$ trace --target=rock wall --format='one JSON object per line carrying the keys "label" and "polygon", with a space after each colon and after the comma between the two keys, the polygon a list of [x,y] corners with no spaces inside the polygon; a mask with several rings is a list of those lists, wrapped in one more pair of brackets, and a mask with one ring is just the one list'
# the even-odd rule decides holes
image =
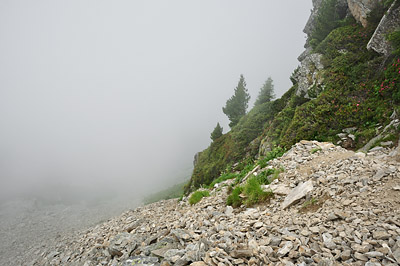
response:
{"label": "rock wall", "polygon": [[299,69],[294,77],[298,83],[298,87],[296,91],[296,96],[302,96],[306,98],[315,98],[321,88],[323,80],[321,72],[320,72],[324,67],[321,61],[323,55],[316,53],[312,53],[309,47],[298,59],[302,59]]}
{"label": "rock wall", "polygon": [[309,37],[314,29],[315,20],[318,12],[319,7],[321,6],[322,0],[313,0],[313,8],[311,12],[311,14],[307,22],[303,31],[303,32],[307,34],[308,38]]}
{"label": "rock wall", "polygon": [[373,9],[382,0],[347,0],[347,3],[350,11],[354,18],[359,22],[365,27],[367,26],[367,19],[368,15]]}
{"label": "rock wall", "polygon": [[377,52],[386,55],[390,53],[392,49],[390,43],[386,40],[385,36],[390,33],[397,29],[400,29],[400,8],[399,3],[398,5],[399,0],[394,2],[382,19],[375,31],[371,39],[367,45],[367,49],[372,49]]}

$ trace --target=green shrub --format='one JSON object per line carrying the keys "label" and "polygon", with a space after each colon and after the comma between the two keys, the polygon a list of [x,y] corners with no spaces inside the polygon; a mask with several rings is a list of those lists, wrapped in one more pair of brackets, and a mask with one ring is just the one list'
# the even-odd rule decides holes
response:
{"label": "green shrub", "polygon": [[227,198],[227,202],[226,200],[227,205],[231,206],[235,208],[241,206],[242,202],[242,197],[241,199],[240,195],[243,191],[243,187],[242,186],[238,186],[234,188],[231,193]]}
{"label": "green shrub", "polygon": [[261,184],[270,184],[271,181],[270,181],[269,177],[274,174],[275,170],[276,169],[268,169],[265,171],[260,172],[257,176],[258,179]]}
{"label": "green shrub", "polygon": [[311,35],[311,39],[310,44],[314,48],[321,42],[322,42],[329,33],[340,25],[341,20],[345,18],[346,14],[346,8],[344,5],[343,7],[338,5],[338,0],[323,0],[317,14],[315,21],[315,26]]}
{"label": "green shrub", "polygon": [[189,201],[190,205],[192,205],[198,203],[203,197],[207,197],[211,195],[210,194],[209,191],[196,191],[190,196]]}
{"label": "green shrub", "polygon": [[[238,186],[234,188],[230,194],[227,199],[227,205],[234,207],[238,207],[244,204],[248,207],[250,207],[256,204],[266,201],[273,196],[273,192],[269,191],[265,192],[261,187],[261,183],[256,176],[251,176],[253,177],[249,178],[244,186]],[[244,198],[240,197],[243,192]]]}
{"label": "green shrub", "polygon": [[256,176],[260,184],[269,184],[278,178],[279,174],[283,172],[285,170],[282,168],[278,169],[272,168],[270,169],[265,170],[267,171],[263,171]]}
{"label": "green shrub", "polygon": [[257,177],[253,176],[254,177],[249,178],[245,186],[243,191],[246,196],[244,203],[247,207],[253,206],[254,205],[265,201],[273,195],[272,191],[266,192],[261,188],[261,185]]}

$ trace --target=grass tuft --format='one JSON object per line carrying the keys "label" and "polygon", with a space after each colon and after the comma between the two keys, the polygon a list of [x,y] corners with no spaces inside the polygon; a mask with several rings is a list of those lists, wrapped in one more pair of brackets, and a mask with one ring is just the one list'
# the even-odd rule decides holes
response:
{"label": "grass tuft", "polygon": [[209,191],[196,191],[190,196],[189,200],[189,204],[192,205],[193,205],[199,202],[203,197],[207,197],[211,195],[210,194]]}

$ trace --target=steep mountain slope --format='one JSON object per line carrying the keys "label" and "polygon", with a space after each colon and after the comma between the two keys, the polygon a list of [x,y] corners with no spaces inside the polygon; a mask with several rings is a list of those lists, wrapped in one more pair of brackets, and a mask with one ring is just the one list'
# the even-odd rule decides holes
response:
{"label": "steep mountain slope", "polygon": [[[269,167],[283,167],[287,170],[280,174],[278,179],[265,189],[273,188],[275,196],[269,203],[250,208],[241,207],[234,209],[225,203],[231,180],[225,181],[211,190],[210,195],[194,205],[189,205],[187,198],[179,202],[175,199],[162,201],[132,210],[77,235],[60,237],[57,246],[50,247],[42,256],[34,261],[35,265],[189,265],[197,266],[212,265],[378,265],[397,265],[400,261],[400,163],[392,156],[399,152],[392,149],[377,149],[366,154],[353,152],[331,144],[312,141],[303,141],[293,146],[283,157],[269,162]],[[299,186],[309,185],[307,196],[299,198]],[[262,168],[254,172],[262,173]],[[290,200],[297,197],[297,201]]]}
{"label": "steep mountain slope", "polygon": [[[186,192],[192,191],[202,185],[208,185],[228,168],[237,163],[244,162],[237,166],[236,170],[240,171],[249,161],[260,158],[278,146],[287,149],[302,139],[328,141],[341,144],[344,148],[359,149],[377,135],[381,136],[373,141],[396,141],[399,135],[397,128],[391,128],[382,134],[382,130],[399,114],[400,98],[400,1],[328,0],[313,1],[314,9],[304,31],[308,34],[305,52],[299,57],[300,65],[294,72],[291,78],[294,86],[281,98],[254,108],[229,132],[212,143],[209,148],[198,154],[192,177],[186,188]],[[370,142],[369,148],[375,144]]]}
{"label": "steep mountain slope", "polygon": [[293,86],[279,99],[255,107],[229,132],[212,142],[208,148],[195,156],[195,166],[192,177],[185,189],[188,195],[179,201],[175,199],[162,201],[125,212],[120,216],[77,234],[61,236],[44,248],[37,247],[38,258],[27,257],[21,264],[42,265],[164,265],[218,265],[400,265],[400,146],[395,147],[399,139],[400,89],[400,0],[313,0],[314,8],[305,29],[308,36],[305,52],[299,57],[300,65],[292,75]]}

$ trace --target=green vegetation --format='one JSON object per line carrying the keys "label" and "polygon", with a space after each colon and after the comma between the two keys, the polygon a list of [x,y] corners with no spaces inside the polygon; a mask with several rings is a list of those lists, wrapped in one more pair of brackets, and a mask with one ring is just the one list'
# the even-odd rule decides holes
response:
{"label": "green vegetation", "polygon": [[225,170],[228,165],[233,163],[238,158],[235,154],[235,147],[233,139],[232,141],[231,133],[227,133],[219,138],[212,142],[209,147],[200,154],[196,165],[193,170],[192,177],[189,182],[185,187],[185,194],[198,188],[202,185],[208,185],[215,179],[219,177],[221,173]]}
{"label": "green vegetation", "polygon": [[262,168],[266,167],[268,162],[269,161],[282,156],[286,151],[286,150],[280,147],[275,147],[275,148],[266,154],[263,158],[258,161],[258,165]]}
{"label": "green vegetation", "polygon": [[253,177],[249,178],[244,186],[238,186],[233,189],[232,193],[228,196],[227,201],[227,205],[234,207],[238,207],[243,204],[249,207],[266,201],[273,197],[273,192],[269,191],[265,192],[261,187],[262,183],[260,181],[256,176],[251,176]]}
{"label": "green vegetation", "polygon": [[274,98],[275,98],[273,81],[271,77],[269,77],[260,90],[258,97],[255,103],[255,106],[264,103],[269,102]]}
{"label": "green vegetation", "polygon": [[216,126],[211,134],[210,139],[211,137],[212,141],[214,141],[219,138],[223,135],[223,129],[218,122]]}
{"label": "green vegetation", "polygon": [[235,87],[235,92],[233,96],[229,99],[227,101],[225,107],[223,107],[223,111],[228,117],[230,121],[231,121],[229,125],[231,128],[236,125],[239,121],[246,113],[248,106],[248,101],[250,100],[250,96],[246,88],[246,83],[244,78],[242,74],[236,88]]}
{"label": "green vegetation", "polygon": [[316,20],[315,26],[311,35],[311,39],[310,44],[314,48],[321,42],[322,42],[331,31],[339,26],[342,19],[344,19],[346,15],[346,7],[339,6],[339,0],[323,0],[323,1],[317,15]]}
{"label": "green vegetation", "polygon": [[275,179],[277,179],[280,173],[284,172],[283,168],[279,169],[272,168],[270,169],[265,170],[267,171],[263,171],[257,175],[257,178],[261,184],[268,184],[272,183]]}
{"label": "green vegetation", "polygon": [[315,147],[317,148],[313,148],[310,152],[312,154],[316,153],[317,152],[322,150],[321,147]]}
{"label": "green vegetation", "polygon": [[199,202],[204,197],[206,197],[210,196],[210,195],[209,191],[208,191],[202,190],[204,191],[197,191],[193,192],[189,199],[189,200],[190,205],[193,205]]}
{"label": "green vegetation", "polygon": [[[400,56],[400,30],[398,30],[388,35],[388,39],[393,47],[393,54],[397,56]],[[400,4],[400,1],[399,2]]]}
{"label": "green vegetation", "polygon": [[[194,169],[192,177],[185,189],[186,194],[204,185],[210,185],[225,172],[235,171],[241,173],[236,175],[236,184],[241,181],[250,168],[254,167],[254,160],[262,168],[266,167],[268,161],[280,156],[294,144],[302,140],[312,140],[336,142],[340,139],[336,136],[345,128],[356,127],[355,138],[356,149],[362,147],[372,138],[376,136],[376,127],[388,124],[394,109],[400,112],[400,30],[395,31],[387,36],[394,49],[392,55],[384,56],[365,48],[382,16],[394,1],[390,0],[383,1],[369,16],[368,24],[365,28],[350,17],[345,17],[345,13],[337,0],[323,0],[314,29],[308,41],[314,52],[322,54],[323,70],[318,73],[323,79],[322,86],[315,90],[311,90],[312,100],[296,95],[297,86],[296,74],[299,70],[295,70],[291,78],[294,85],[279,99],[260,100],[246,115],[247,103],[249,98],[242,75],[233,97],[228,101],[224,110],[231,122],[231,131],[214,140],[207,149],[202,152]],[[228,201],[232,205],[242,204],[240,194],[245,192],[244,187],[233,189]],[[241,91],[242,107],[239,115],[233,112],[236,101],[236,91]],[[268,171],[260,174],[258,182],[266,183],[270,175]],[[264,86],[273,87],[272,80],[268,86],[268,79]],[[230,171],[226,171],[227,167],[235,165]],[[400,4],[399,0],[395,3]]]}
{"label": "green vegetation", "polygon": [[302,207],[302,208],[306,208],[310,206],[315,205],[318,201],[318,199],[314,198],[312,198],[310,199],[305,202],[304,203]]}
{"label": "green vegetation", "polygon": [[243,191],[243,187],[242,186],[238,186],[234,188],[231,193],[228,197],[227,200],[227,205],[234,207],[234,208],[239,207],[242,205],[242,199],[240,196]]}
{"label": "green vegetation", "polygon": [[213,181],[209,186],[208,184],[208,188],[212,189],[215,185],[216,184],[217,184],[230,179],[234,179],[238,177],[238,174],[232,173],[227,173],[223,174],[218,178]]}

